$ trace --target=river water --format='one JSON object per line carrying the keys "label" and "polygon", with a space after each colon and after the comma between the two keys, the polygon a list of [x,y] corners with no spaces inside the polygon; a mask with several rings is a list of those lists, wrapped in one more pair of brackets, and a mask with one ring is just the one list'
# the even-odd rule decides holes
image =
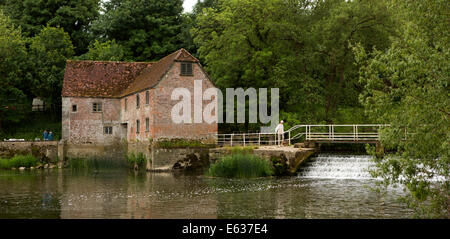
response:
{"label": "river water", "polygon": [[90,171],[73,172],[67,169],[60,169],[25,171],[0,171],[0,218],[408,218],[412,217],[412,212],[396,199],[404,193],[400,188],[390,188],[386,194],[381,195],[370,189],[375,186],[376,179],[371,179],[367,170],[372,164],[368,155],[328,155],[322,154],[311,159],[298,176],[275,178],[235,179],[213,178],[197,174],[191,175],[180,173],[158,173],[134,172],[126,170],[101,170],[97,173]]}

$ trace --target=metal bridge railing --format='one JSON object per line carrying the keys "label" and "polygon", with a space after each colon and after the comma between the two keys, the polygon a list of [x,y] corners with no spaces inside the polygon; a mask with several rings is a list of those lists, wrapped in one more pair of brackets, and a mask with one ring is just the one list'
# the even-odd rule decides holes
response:
{"label": "metal bridge railing", "polygon": [[216,134],[217,144],[225,146],[234,146],[238,145],[242,146],[257,145],[274,145],[278,143],[287,143],[291,146],[292,140],[298,140],[304,137],[304,140],[308,141],[335,142],[341,141],[352,142],[375,141],[379,140],[379,136],[378,129],[391,126],[387,124],[345,124],[335,125],[331,124],[329,125],[296,125],[284,132],[282,139],[277,139],[278,135],[275,133],[242,133],[220,134]]}

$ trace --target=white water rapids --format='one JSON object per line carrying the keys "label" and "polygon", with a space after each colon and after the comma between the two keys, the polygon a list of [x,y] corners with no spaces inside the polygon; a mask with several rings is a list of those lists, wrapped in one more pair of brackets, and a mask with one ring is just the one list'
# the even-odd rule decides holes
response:
{"label": "white water rapids", "polygon": [[304,178],[334,179],[372,179],[372,178],[369,172],[370,167],[374,166],[374,162],[372,160],[372,156],[366,155],[335,155],[319,154],[319,155],[311,159],[311,161],[307,162],[299,173],[299,177]]}

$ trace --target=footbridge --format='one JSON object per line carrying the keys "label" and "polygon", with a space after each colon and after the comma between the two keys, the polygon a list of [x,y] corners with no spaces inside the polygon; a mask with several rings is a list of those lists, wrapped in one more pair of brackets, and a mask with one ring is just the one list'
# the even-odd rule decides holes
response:
{"label": "footbridge", "polygon": [[316,125],[296,125],[285,131],[280,137],[275,133],[241,133],[217,134],[217,143],[222,146],[234,146],[239,145],[244,146],[257,145],[257,146],[282,144],[286,145],[290,145],[294,142],[302,141],[309,143],[378,143],[379,139],[379,129],[390,126],[386,124],[318,124]]}

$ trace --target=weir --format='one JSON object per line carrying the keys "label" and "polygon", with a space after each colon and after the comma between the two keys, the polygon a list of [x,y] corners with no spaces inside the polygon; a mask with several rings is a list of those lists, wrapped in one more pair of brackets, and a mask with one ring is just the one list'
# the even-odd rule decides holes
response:
{"label": "weir", "polygon": [[371,179],[371,176],[368,170],[375,164],[371,159],[372,157],[368,155],[352,155],[346,154],[342,155],[330,154],[318,154],[317,156],[310,159],[302,168],[299,173],[299,177],[303,178],[324,179]]}

